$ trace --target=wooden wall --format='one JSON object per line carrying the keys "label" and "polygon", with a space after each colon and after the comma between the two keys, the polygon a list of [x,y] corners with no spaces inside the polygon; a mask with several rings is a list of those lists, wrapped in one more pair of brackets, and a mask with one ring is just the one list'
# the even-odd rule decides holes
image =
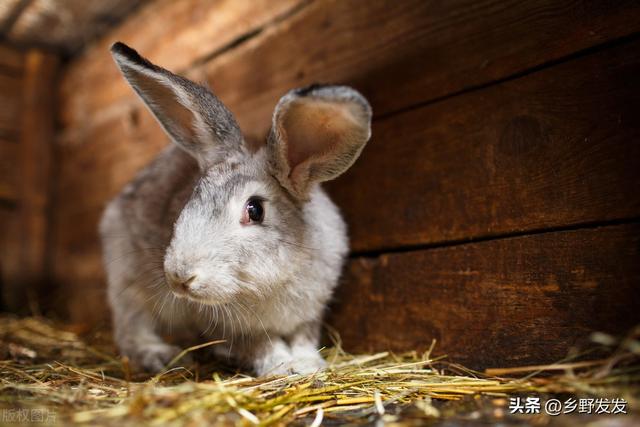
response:
{"label": "wooden wall", "polygon": [[37,302],[36,294],[44,290],[41,285],[48,281],[47,260],[48,222],[51,175],[51,159],[54,135],[54,95],[58,60],[56,56],[35,50],[19,51],[9,46],[0,44],[0,283],[2,307],[16,311],[24,311],[29,301],[33,304]]}
{"label": "wooden wall", "polygon": [[19,218],[17,200],[19,193],[18,183],[19,133],[19,121],[22,108],[22,93],[24,69],[24,55],[6,46],[0,45],[0,236],[0,249],[1,299],[4,305],[16,303],[13,289],[9,290],[9,283],[14,281],[19,271],[18,263],[18,255],[15,244],[19,240],[15,225]]}
{"label": "wooden wall", "polygon": [[1,0],[0,5],[0,38],[21,49],[34,48],[43,49],[66,57],[76,52],[89,41],[104,33],[112,27],[143,2],[150,3],[155,0]]}
{"label": "wooden wall", "polygon": [[166,144],[165,136],[119,75],[107,51],[113,40],[125,41],[156,63],[209,84],[234,113],[251,142],[263,141],[276,100],[288,89],[317,81],[353,84],[371,100],[374,111],[373,139],[351,171],[327,187],[346,214],[351,229],[353,254],[329,317],[351,351],[425,348],[437,337],[440,351],[475,366],[505,365],[556,360],[593,329],[619,333],[637,323],[640,306],[640,199],[636,195],[640,182],[640,4],[634,1],[482,1],[298,0],[213,2],[190,0],[182,2],[161,1],[145,6],[66,67],[60,84],[60,130],[56,146],[57,169],[52,224],[54,276],[69,314],[78,322],[96,322],[108,314],[96,227],[103,204]]}

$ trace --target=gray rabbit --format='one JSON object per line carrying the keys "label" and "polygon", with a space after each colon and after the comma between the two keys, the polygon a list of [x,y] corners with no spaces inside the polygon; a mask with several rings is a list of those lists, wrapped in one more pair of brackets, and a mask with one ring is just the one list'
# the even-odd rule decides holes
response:
{"label": "gray rabbit", "polygon": [[[371,107],[363,96],[346,86],[314,86],[290,91],[276,104],[266,145],[253,150],[247,145],[231,112],[207,89],[155,65],[124,44],[117,43],[110,49],[123,75],[151,111],[174,143],[166,149],[107,205],[100,226],[116,344],[137,367],[157,373],[182,349],[178,346],[224,338],[225,343],[213,347],[215,353],[228,357],[259,375],[314,372],[325,365],[317,349],[323,312],[337,283],[348,249],[346,226],[338,210],[318,184],[339,176],[353,164],[370,137]],[[169,345],[161,336],[170,335],[175,342]]]}

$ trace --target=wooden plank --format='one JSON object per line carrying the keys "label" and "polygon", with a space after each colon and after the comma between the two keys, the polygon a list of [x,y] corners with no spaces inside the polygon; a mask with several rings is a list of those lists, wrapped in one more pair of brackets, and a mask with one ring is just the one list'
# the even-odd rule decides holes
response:
{"label": "wooden plank", "polygon": [[3,0],[0,4],[0,38],[4,39],[19,17],[28,4],[29,0]]}
{"label": "wooden plank", "polygon": [[134,113],[120,120],[106,123],[93,129],[87,136],[92,142],[83,147],[68,146],[64,145],[58,147],[57,153],[58,167],[58,177],[56,181],[56,197],[60,202],[59,208],[64,216],[76,212],[101,209],[107,200],[116,195],[125,184],[140,170],[153,159],[156,154],[169,142],[160,127],[150,114],[138,115]]}
{"label": "wooden plank", "polygon": [[20,114],[22,107],[22,76],[0,74],[0,134],[9,137],[17,138],[17,134],[19,130]]}
{"label": "wooden plank", "polygon": [[372,140],[358,161],[346,175],[330,185],[331,193],[348,218],[353,250],[363,251],[464,239],[590,222],[640,216],[640,199],[636,196],[640,183],[640,128],[637,123],[640,105],[640,41],[634,41],[505,83],[470,93],[380,121],[374,125]]}
{"label": "wooden plank", "polygon": [[565,357],[573,344],[586,341],[591,330],[620,334],[637,324],[640,299],[637,287],[640,282],[640,225],[636,224],[534,235],[420,251],[383,255],[376,258],[361,258],[353,260],[331,311],[330,324],[338,330],[348,351],[404,350],[427,349],[433,339],[437,339],[437,354],[448,354],[451,359],[473,368],[497,367],[553,362]]}
{"label": "wooden plank", "polygon": [[[640,81],[635,77],[640,70],[640,43],[634,42],[581,58],[528,76],[411,111],[374,123],[372,140],[351,170],[327,187],[348,219],[353,249],[358,252],[448,241],[640,215],[640,200],[634,195],[640,179],[640,133],[634,113],[639,110]],[[66,146],[59,148],[60,173],[55,186],[59,205],[56,209],[62,218],[82,212],[91,217],[145,164],[166,144],[166,137],[148,113],[138,114],[134,108],[129,115],[92,129],[84,147]],[[73,225],[63,233],[75,233]]]}
{"label": "wooden plank", "polygon": [[195,63],[217,52],[301,7],[308,0],[228,0],[212,2],[207,0],[159,0],[139,9],[119,27],[104,36],[90,48],[69,64],[61,80],[61,119],[65,126],[73,125],[83,127],[83,123],[100,119],[100,112],[105,109],[110,110],[117,101],[133,102],[135,96],[114,65],[108,48],[116,41],[123,41],[144,53],[148,58],[174,70],[183,71]]}
{"label": "wooden plank", "polygon": [[20,157],[20,200],[21,234],[21,286],[27,286],[36,294],[46,280],[49,195],[50,197],[51,168],[54,131],[55,89],[59,60],[57,56],[36,51],[29,51],[26,56],[25,73],[24,109],[21,124]]}
{"label": "wooden plank", "polygon": [[8,31],[7,38],[14,43],[25,46],[45,48],[67,54],[73,53],[84,44],[107,30],[139,5],[144,0],[32,0],[27,2],[17,19]]}
{"label": "wooden plank", "polygon": [[[94,303],[102,307],[105,303],[103,262],[98,237],[98,222],[106,201],[117,194],[136,172],[145,166],[167,143],[163,133],[150,115],[134,116],[95,128],[90,136],[92,141],[90,149],[65,146],[56,146],[57,176],[54,192],[55,207],[52,212],[51,225],[52,239],[51,272],[57,283],[64,283],[55,291],[60,297],[61,306],[73,322],[93,324],[107,319],[109,311],[87,310],[85,305]],[[120,139],[129,142],[125,144],[113,143]],[[71,189],[75,194],[65,193]]]}
{"label": "wooden plank", "polygon": [[24,305],[26,298],[21,287],[16,286],[21,273],[20,258],[20,236],[19,211],[16,207],[5,204],[0,204],[0,302],[1,300],[0,309],[6,310]]}
{"label": "wooden plank", "polygon": [[346,82],[360,89],[370,101],[376,117],[508,76],[612,39],[640,31],[640,3],[631,1],[606,4],[590,1],[564,1],[546,0],[522,1],[462,0],[440,2],[379,0],[367,2],[366,8],[357,0],[332,0],[315,4],[275,31],[207,65],[205,72],[210,84],[237,115],[242,128],[252,140],[262,141],[270,125],[271,112],[279,97],[292,87],[319,81]]}
{"label": "wooden plank", "polygon": [[18,197],[18,183],[19,148],[18,143],[6,140],[0,138],[0,202],[7,201],[15,202]]}
{"label": "wooden plank", "polygon": [[[55,299],[50,305],[55,312],[62,315],[71,322],[88,326],[109,322],[110,312],[107,308],[106,279],[103,264],[104,263],[99,242],[97,225],[102,210],[97,210],[89,213],[79,213],[69,216],[53,213],[51,264],[50,274],[56,278],[57,286],[53,292]],[[69,233],[72,228],[78,232]],[[96,307],[103,307],[104,309],[96,310]],[[109,262],[118,262],[117,258]]]}
{"label": "wooden plank", "polygon": [[[518,72],[571,53],[637,31],[637,5],[621,2],[617,8],[597,7],[589,2],[562,3],[540,1],[488,6],[484,2],[464,8],[449,1],[435,10],[435,3],[372,2],[365,7],[355,7],[350,1],[336,2],[326,0],[312,3],[290,18],[264,29],[260,34],[236,48],[223,52],[191,75],[206,74],[215,90],[233,107],[251,139],[260,138],[277,97],[290,87],[317,80],[354,83],[372,98],[377,113],[388,112]],[[65,77],[63,122],[66,127],[60,148],[60,175],[56,188],[54,236],[64,236],[56,246],[55,258],[69,263],[60,267],[55,279],[82,287],[82,283],[99,283],[101,279],[98,245],[86,241],[95,238],[96,221],[105,201],[166,143],[158,128],[138,103],[132,102],[132,92],[119,80],[122,89],[112,89],[111,76],[91,81],[97,74],[87,53],[77,64],[76,78]],[[452,153],[472,162],[461,163],[448,173],[466,173],[467,178],[483,177],[482,173],[470,174],[459,165],[483,169],[466,151],[475,139],[448,142],[447,131],[459,138],[462,130],[454,128],[461,119],[432,110],[422,118],[454,121],[439,124],[441,133],[431,132],[440,142],[431,169],[444,155],[449,143],[453,144]],[[435,218],[442,233],[434,238],[422,232],[413,241],[407,224],[400,234],[390,237],[393,247],[465,236],[475,226],[473,212],[464,209],[465,221],[450,233],[445,222],[450,211],[435,211],[427,218],[412,216],[410,221],[426,223]],[[561,117],[567,109],[584,132],[588,122],[605,133],[593,119],[593,103],[583,117],[576,113],[581,107],[562,97],[540,123],[558,126],[560,134],[550,132],[560,147],[551,152],[567,156],[562,143],[574,137],[567,126],[550,116],[552,112]],[[351,194],[357,184],[346,184],[349,189],[335,195],[346,207],[357,251],[386,247],[386,240],[369,240],[357,222],[373,214],[370,209],[358,218],[342,195]],[[511,231],[524,231],[529,225],[545,224],[539,211],[519,222],[517,209],[507,225]],[[373,148],[403,138],[412,139],[410,132],[390,132],[382,139],[376,136],[359,164],[372,162],[366,159]],[[469,202],[482,207],[483,197],[495,197],[500,187],[517,188],[512,182],[498,182],[491,193],[471,194]],[[535,103],[511,95],[508,110],[516,114],[519,102],[524,112],[536,112]],[[585,209],[572,217],[586,219],[594,212],[600,215],[603,205],[593,211],[576,196],[566,205]],[[399,197],[367,199],[361,206],[408,203],[404,192]],[[535,176],[534,167],[515,146],[515,164],[528,166],[521,180]],[[424,187],[437,195],[437,185],[450,186],[444,170]],[[571,173],[562,166],[545,172],[550,176],[560,173],[559,181],[568,186]],[[617,153],[604,180],[615,183],[619,161]],[[146,48],[124,38],[154,60],[175,69],[169,61],[149,54]],[[406,181],[424,178],[420,168],[406,171]],[[635,109],[629,108],[622,118],[623,133],[630,135],[627,118]],[[375,125],[374,135],[380,133],[385,121],[396,121],[400,116],[388,118]],[[601,139],[595,149],[619,153],[619,148],[605,147]],[[411,215],[404,205],[400,213],[384,214],[390,220],[400,215]],[[478,97],[475,104],[481,108],[497,106]],[[387,226],[374,211],[377,224],[371,234]],[[503,154],[501,168],[517,170]],[[374,171],[376,179],[396,179],[390,174]],[[481,133],[485,121],[473,121],[478,128],[463,130]],[[547,160],[548,146],[540,145],[543,153],[534,158]],[[554,88],[569,83],[573,76],[566,82],[545,81]],[[496,120],[495,137],[507,125]],[[537,87],[551,98],[554,93],[541,84]],[[590,196],[590,177],[581,194]],[[515,121],[515,134],[528,126]],[[613,122],[608,113],[603,116],[607,125]],[[587,162],[599,156],[588,151]],[[371,182],[372,176],[367,175],[359,184]],[[537,186],[532,190],[537,198],[542,190]],[[612,200],[619,196],[619,189],[613,189]],[[120,79],[113,67],[109,73]],[[616,107],[616,99],[605,101]],[[609,162],[604,153],[600,162]],[[502,232],[494,226],[491,232]],[[556,200],[565,200],[557,193]]]}
{"label": "wooden plank", "polygon": [[[353,249],[359,251],[438,242],[608,219],[631,217],[639,213],[638,199],[634,196],[638,181],[638,129],[633,114],[638,111],[637,80],[639,49],[636,41],[506,83],[445,101],[381,121],[374,126],[374,138],[352,170],[330,187],[332,194],[345,213],[349,223]],[[95,129],[89,147],[67,147],[61,151],[61,164],[54,229],[57,235],[55,253],[68,264],[60,268],[58,279],[70,282],[95,282],[100,266],[97,245],[87,247],[86,240],[93,240],[99,214],[106,200],[116,194],[132,175],[166,144],[160,130],[148,114]],[[396,141],[403,141],[400,151]]]}
{"label": "wooden plank", "polygon": [[[192,76],[203,76],[236,114],[243,129],[251,140],[262,141],[270,122],[271,112],[279,97],[291,88],[317,81],[350,83],[362,90],[371,100],[377,115],[438,98],[471,86],[483,84],[640,30],[640,3],[631,1],[602,4],[588,0],[570,1],[543,0],[527,1],[461,0],[442,2],[375,0],[363,5],[359,0],[321,0],[313,3],[294,16],[266,30],[243,45],[209,61],[201,71],[194,71]],[[65,83],[68,88],[63,97],[63,123],[71,140],[84,127],[121,113],[122,105],[114,106],[116,102],[130,104],[133,98],[118,79],[105,79],[83,86],[81,78],[68,78]],[[164,66],[176,69],[171,60],[164,60],[141,44],[131,41],[132,45]],[[114,76],[114,67],[100,66]]]}
{"label": "wooden plank", "polygon": [[54,277],[58,278],[57,282],[65,284],[57,292],[69,296],[75,292],[77,287],[91,286],[104,287],[104,274],[98,232],[98,224],[102,210],[94,210],[89,212],[82,212],[70,215],[53,213],[52,234],[52,268],[51,272]]}
{"label": "wooden plank", "polygon": [[16,49],[7,45],[3,43],[0,43],[0,73],[4,74],[8,74],[19,75],[22,73],[24,64],[24,54]]}

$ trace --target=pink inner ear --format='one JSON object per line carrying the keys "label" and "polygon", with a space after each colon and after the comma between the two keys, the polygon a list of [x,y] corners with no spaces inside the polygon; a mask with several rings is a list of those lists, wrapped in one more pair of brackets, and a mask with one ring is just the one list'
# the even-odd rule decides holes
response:
{"label": "pink inner ear", "polygon": [[342,139],[349,136],[358,126],[353,114],[347,105],[333,102],[327,102],[314,99],[303,99],[297,101],[289,107],[283,122],[283,127],[286,131],[287,149],[287,154],[289,165],[292,170],[301,163],[329,154],[338,149]]}

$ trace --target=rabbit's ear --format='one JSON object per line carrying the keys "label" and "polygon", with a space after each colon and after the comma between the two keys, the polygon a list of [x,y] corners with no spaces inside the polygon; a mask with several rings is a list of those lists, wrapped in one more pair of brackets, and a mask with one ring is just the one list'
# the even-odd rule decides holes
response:
{"label": "rabbit's ear", "polygon": [[345,86],[316,86],[292,90],[279,101],[274,112],[268,144],[270,160],[275,170],[275,175],[282,185],[299,198],[305,199],[312,184],[333,179],[347,170],[356,160],[371,134],[370,126],[372,113],[370,105],[362,95],[353,89]]}
{"label": "rabbit's ear", "polygon": [[172,73],[151,63],[125,44],[118,42],[112,46],[111,51],[116,63],[124,76],[150,110],[173,141],[195,157],[203,168],[212,164],[246,155],[246,150],[240,130],[232,114],[210,91],[195,83]]}

